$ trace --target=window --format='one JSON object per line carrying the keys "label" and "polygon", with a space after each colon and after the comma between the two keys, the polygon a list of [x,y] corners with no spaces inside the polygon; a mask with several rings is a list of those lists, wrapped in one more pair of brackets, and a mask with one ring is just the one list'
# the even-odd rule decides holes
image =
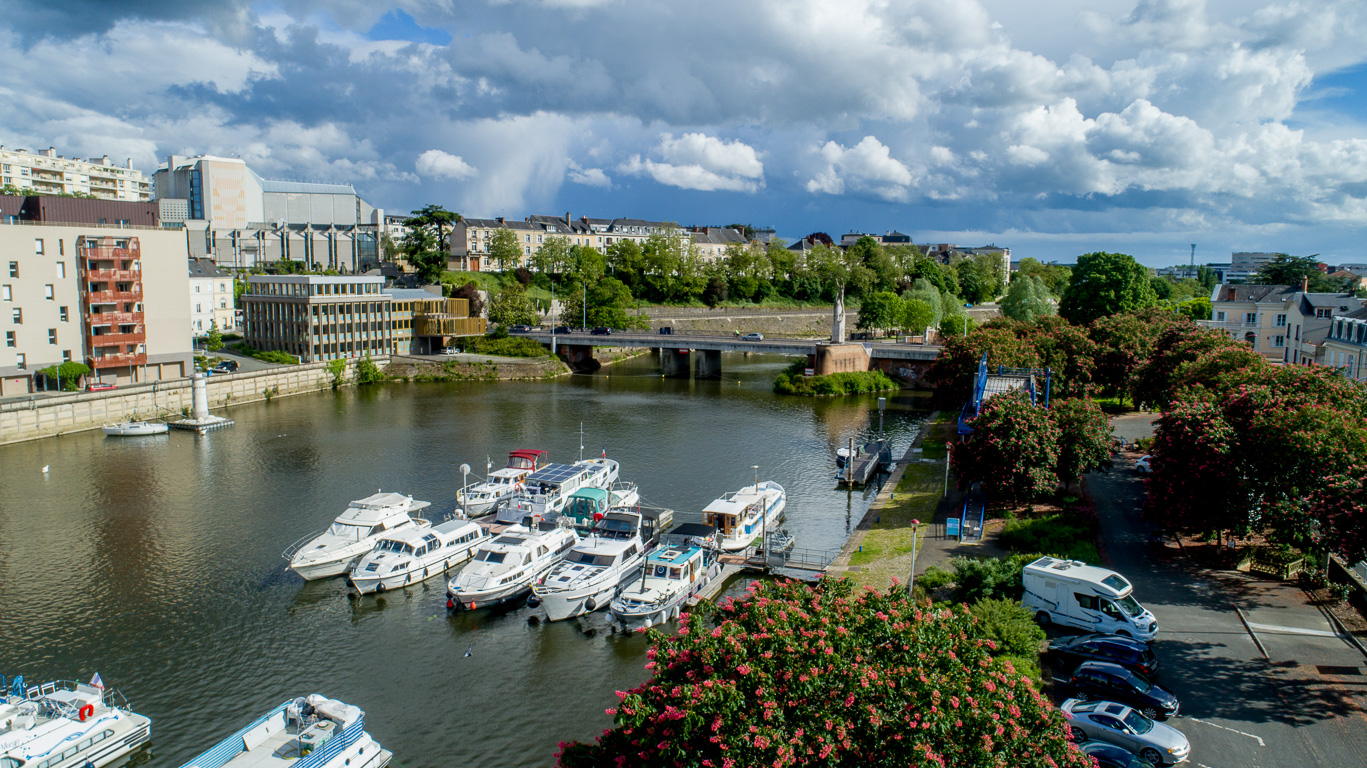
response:
{"label": "window", "polygon": [[35,240],[35,254],[44,254],[44,240],[40,238]]}
{"label": "window", "polygon": [[1273,337],[1273,348],[1283,348],[1285,345],[1285,336],[1278,335]]}
{"label": "window", "polygon": [[56,275],[58,279],[64,279],[66,276],[65,263],[60,261],[56,263]]}
{"label": "window", "polygon": [[10,261],[9,264],[9,276],[12,278],[19,278],[19,265],[17,261]]}
{"label": "window", "polygon": [[61,322],[69,322],[69,313],[67,307],[64,306],[59,308],[59,318]]}
{"label": "window", "polygon": [[12,316],[13,323],[17,325],[22,324],[22,308],[17,307],[13,309]]}
{"label": "window", "polygon": [[1075,597],[1080,607],[1089,610],[1097,610],[1097,598],[1092,595],[1087,595],[1079,593],[1075,593]]}
{"label": "window", "polygon": [[1316,311],[1316,315],[1315,315],[1317,319],[1323,319],[1330,318],[1332,315],[1331,309],[1327,308],[1317,308]]}
{"label": "window", "polygon": [[50,345],[57,345],[57,334],[56,329],[49,329],[48,337]]}
{"label": "window", "polygon": [[16,363],[17,367],[21,370],[26,370],[26,355],[22,353],[18,353],[16,357],[17,357]]}
{"label": "window", "polygon": [[51,284],[47,284],[45,287],[45,299],[49,301],[54,300],[54,286]]}
{"label": "window", "polygon": [[62,357],[64,362],[70,362],[72,359],[72,354],[70,350],[63,350]]}
{"label": "window", "polygon": [[1287,324],[1287,314],[1278,314],[1275,318],[1275,325],[1278,327],[1285,327]]}
{"label": "window", "polygon": [[1223,311],[1217,311],[1215,320],[1219,322],[1224,322],[1226,319],[1226,313]]}
{"label": "window", "polygon": [[64,240],[59,239],[58,244],[59,242],[59,255],[65,255],[64,246]]}
{"label": "window", "polygon": [[6,347],[13,348],[17,346],[16,331],[6,331]]}
{"label": "window", "polygon": [[198,283],[194,285],[195,293],[199,293],[200,291],[200,286]]}
{"label": "window", "polygon": [[197,303],[195,306],[195,311],[197,314],[202,312],[201,305]]}
{"label": "window", "polygon": [[1257,324],[1257,312],[1249,312],[1244,315],[1244,322],[1250,324]]}
{"label": "window", "polygon": [[12,287],[9,285],[0,286],[0,297],[5,301],[12,301]]}

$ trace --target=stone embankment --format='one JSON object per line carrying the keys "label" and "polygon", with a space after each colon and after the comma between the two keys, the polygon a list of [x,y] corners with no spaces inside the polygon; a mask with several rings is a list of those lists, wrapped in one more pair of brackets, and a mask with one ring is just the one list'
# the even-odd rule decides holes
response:
{"label": "stone embankment", "polygon": [[[188,378],[131,385],[108,391],[42,396],[29,400],[0,403],[0,444],[9,443],[99,428],[103,425],[131,420],[181,416],[192,407],[191,382]],[[217,409],[225,406],[326,389],[333,387],[333,378],[324,362],[270,368],[266,370],[212,376],[205,380],[210,409]],[[355,361],[350,361],[343,376],[347,383],[354,379]],[[375,363],[382,367],[388,363],[387,358],[376,358]]]}
{"label": "stone embankment", "polygon": [[[632,313],[650,316],[652,330],[664,326],[673,326],[677,333],[691,333],[711,335],[724,335],[756,332],[768,335],[791,337],[829,337],[831,330],[831,307],[821,307],[785,309],[775,308],[648,307]],[[858,318],[858,312],[850,309],[847,313],[847,326],[853,328]]]}

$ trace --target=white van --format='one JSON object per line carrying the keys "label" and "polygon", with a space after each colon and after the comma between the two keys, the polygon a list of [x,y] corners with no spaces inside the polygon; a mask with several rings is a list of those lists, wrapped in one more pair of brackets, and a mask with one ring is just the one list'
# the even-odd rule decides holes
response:
{"label": "white van", "polygon": [[1110,570],[1087,565],[1081,562],[1042,557],[1023,568],[1024,594],[1021,605],[1033,611],[1041,626],[1051,622],[1088,631],[1121,635],[1147,641],[1157,636],[1158,627],[1155,617],[1132,597],[1132,584],[1122,576]]}

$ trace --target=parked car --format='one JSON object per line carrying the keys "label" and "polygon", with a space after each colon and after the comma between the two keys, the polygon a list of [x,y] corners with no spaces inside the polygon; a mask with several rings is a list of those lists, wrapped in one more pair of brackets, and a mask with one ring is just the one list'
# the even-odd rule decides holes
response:
{"label": "parked car", "polygon": [[674,328],[670,326],[661,326],[658,330],[658,334],[669,335],[674,334]]}
{"label": "parked car", "polygon": [[530,326],[523,324],[517,324],[519,325],[514,325],[509,328],[509,333],[524,333],[529,332],[532,330]]}
{"label": "parked car", "polygon": [[763,341],[764,338],[762,334],[757,332],[753,332],[743,335],[741,340],[750,341]]}
{"label": "parked car", "polygon": [[239,363],[234,360],[221,360],[213,366],[212,370],[213,370],[219,373],[233,373],[238,371],[239,367]]}
{"label": "parked car", "polygon": [[1083,663],[1075,669],[1064,687],[1067,696],[1083,700],[1092,699],[1118,702],[1134,707],[1151,719],[1164,720],[1177,714],[1180,705],[1177,697],[1170,692],[1154,684],[1146,677],[1118,664],[1092,661]]}
{"label": "parked car", "polygon": [[99,391],[112,390],[116,388],[116,385],[104,382],[97,381],[87,384],[86,389],[88,391]]}
{"label": "parked car", "polygon": [[1049,642],[1048,652],[1058,664],[1070,670],[1085,662],[1092,661],[1110,662],[1126,667],[1151,679],[1156,678],[1159,667],[1158,660],[1146,643],[1128,637],[1099,633],[1093,633],[1057,639]]}
{"label": "parked car", "polygon": [[591,335],[609,335],[613,332],[611,328],[605,327],[596,327],[591,330]]}
{"label": "parked car", "polygon": [[1094,760],[1099,768],[1155,768],[1153,763],[1138,757],[1127,749],[1102,741],[1088,741],[1079,745],[1080,751]]}
{"label": "parked car", "polygon": [[567,326],[559,326],[553,329],[553,334],[569,334],[573,332],[573,329]]}
{"label": "parked car", "polygon": [[441,354],[444,355],[453,356],[461,353],[461,349],[453,347],[446,347],[441,350]]}
{"label": "parked car", "polygon": [[1190,754],[1190,744],[1184,734],[1172,727],[1152,720],[1132,708],[1116,702],[1069,699],[1060,707],[1068,721],[1071,737],[1077,741],[1098,740],[1119,746],[1135,753],[1142,759],[1156,765],[1166,765],[1186,761]]}
{"label": "parked car", "polygon": [[1146,454],[1137,459],[1133,468],[1136,473],[1143,474],[1151,472],[1150,462],[1152,457]]}

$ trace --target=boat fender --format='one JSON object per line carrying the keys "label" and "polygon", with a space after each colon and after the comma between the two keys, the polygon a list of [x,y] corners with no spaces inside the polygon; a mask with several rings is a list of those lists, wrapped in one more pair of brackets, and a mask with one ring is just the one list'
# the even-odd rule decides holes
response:
{"label": "boat fender", "polygon": [[527,606],[535,608],[541,604],[540,598],[535,595],[531,595],[527,601]]}
{"label": "boat fender", "polygon": [[597,605],[595,600],[591,597],[585,600],[584,606],[587,611],[591,612],[597,610]]}
{"label": "boat fender", "polygon": [[456,605],[454,599],[448,598],[446,607],[449,609],[455,609]]}
{"label": "boat fender", "polygon": [[88,704],[82,707],[81,707],[78,713],[79,719],[83,723],[87,718],[93,716],[94,712],[94,706]]}

